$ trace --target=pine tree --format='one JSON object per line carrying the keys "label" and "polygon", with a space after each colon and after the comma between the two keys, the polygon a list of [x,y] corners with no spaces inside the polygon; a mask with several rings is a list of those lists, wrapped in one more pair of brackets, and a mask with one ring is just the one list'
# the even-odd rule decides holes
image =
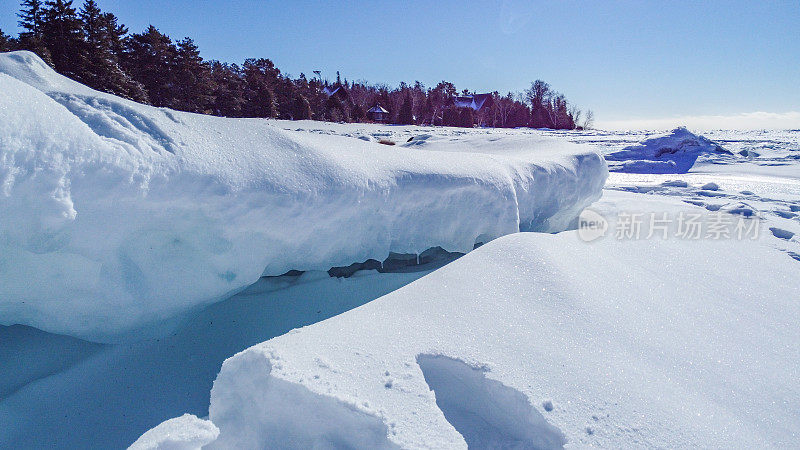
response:
{"label": "pine tree", "polygon": [[213,102],[212,93],[212,85],[210,67],[204,62],[194,41],[187,37],[177,43],[177,50],[173,70],[174,83],[173,98],[174,96],[173,107],[181,110],[193,112],[202,112],[209,108]]}
{"label": "pine tree", "polygon": [[460,118],[458,110],[454,107],[448,107],[443,110],[442,117],[442,125],[447,126],[460,126]]}
{"label": "pine tree", "polygon": [[406,95],[405,99],[398,113],[398,124],[407,125],[413,124],[414,122],[413,116],[412,101],[409,95]]}
{"label": "pine tree", "polygon": [[310,105],[308,101],[303,95],[298,92],[294,93],[292,120],[301,120],[310,119],[311,115],[311,109]]}
{"label": "pine tree", "polygon": [[150,25],[143,33],[131,35],[125,42],[126,46],[122,62],[124,71],[143,86],[151,103],[156,106],[167,107],[174,107],[174,81],[173,70],[177,49],[169,37],[158,31],[154,26]]}
{"label": "pine tree", "polygon": [[[293,119],[298,115],[298,107],[302,110],[302,102],[297,96],[303,97],[298,91],[298,87],[288,77],[280,76],[277,80],[273,88],[278,114],[278,118],[285,119]],[[299,114],[303,115],[301,110]]]}
{"label": "pine tree", "polygon": [[82,25],[84,48],[84,57],[79,76],[86,84],[93,88],[138,101],[146,101],[147,97],[142,86],[134,81],[120,66],[121,42],[127,30],[124,26],[118,26],[116,17],[110,13],[103,13],[94,0],[86,0],[79,13],[79,18]]}
{"label": "pine tree", "polygon": [[366,114],[364,110],[359,104],[355,103],[354,103],[350,113],[351,119],[356,122],[360,122],[361,121],[365,118]]}
{"label": "pine tree", "polygon": [[525,97],[531,107],[531,113],[530,126],[537,128],[544,127],[552,127],[553,125],[547,110],[552,92],[549,84],[541,80],[537,80],[531,83],[531,87],[525,91]]}
{"label": "pine tree", "polygon": [[81,21],[85,39],[88,48],[93,49],[103,48],[106,40],[105,31],[102,25],[102,13],[95,0],[85,0],[84,4],[79,12],[79,17]]}
{"label": "pine tree", "polygon": [[468,128],[472,128],[474,124],[474,114],[473,109],[469,108],[461,108],[459,115],[459,126]]}
{"label": "pine tree", "polygon": [[[128,35],[128,30],[113,14],[101,12],[96,0],[86,0],[78,13],[72,6],[74,0],[23,0],[18,17],[22,31],[16,40],[0,31],[0,51],[23,49],[34,51],[59,72],[100,90],[138,101],[189,111],[235,117],[276,117],[299,120],[309,118],[338,121],[363,120],[365,109],[377,103],[388,109],[395,122],[403,124],[426,123],[470,127],[475,123],[506,127],[533,126],[571,129],[581,125],[581,111],[543,81],[537,79],[525,93],[501,96],[496,92],[480,112],[456,108],[453,101],[459,91],[452,83],[443,81],[428,90],[419,81],[412,86],[402,82],[397,89],[384,85],[368,85],[363,82],[350,82],[337,71],[335,84],[323,81],[318,70],[310,81],[303,73],[296,81],[285,75],[268,59],[247,59],[242,66],[204,61],[195,43],[189,37],[175,43],[151,25],[141,34]],[[582,126],[587,127],[593,119],[589,111]],[[330,95],[330,88],[343,88],[335,95]]]}
{"label": "pine tree", "polygon": [[6,35],[0,28],[0,52],[4,52],[9,51],[12,49],[11,40],[12,38],[8,35]]}
{"label": "pine tree", "polygon": [[94,0],[86,0],[79,14],[79,18],[82,24],[84,46],[84,59],[78,75],[84,83],[96,89],[111,91],[107,83],[109,75],[115,64],[116,57],[110,47],[110,41],[102,22],[102,13]]}
{"label": "pine tree", "polygon": [[244,82],[243,76],[239,67],[236,64],[230,65],[213,60],[210,64],[213,90],[213,101],[212,108],[213,114],[226,117],[242,117],[245,103]]}
{"label": "pine tree", "polygon": [[30,38],[41,39],[43,23],[44,23],[44,12],[41,0],[24,0],[21,4],[21,9],[18,15],[19,19],[18,24],[24,30],[20,35],[21,38]]}
{"label": "pine tree", "polygon": [[277,84],[280,72],[269,59],[259,58],[261,59],[250,59],[246,60],[243,67],[244,75],[244,80],[246,84],[244,114],[248,117],[261,117],[272,118],[277,116],[277,111],[274,92],[274,88]]}
{"label": "pine tree", "polygon": [[422,117],[421,121],[430,120],[430,125],[433,125],[435,120],[434,116],[435,112],[432,100],[430,96],[427,96],[425,102],[423,109]]}
{"label": "pine tree", "polygon": [[33,52],[40,56],[45,62],[52,66],[53,64],[49,51],[45,46],[43,42],[42,36],[44,24],[44,10],[41,0],[24,0],[21,4],[21,9],[18,15],[19,19],[18,24],[24,31],[20,32],[16,48],[23,50],[28,50]]}
{"label": "pine tree", "polygon": [[125,51],[125,40],[129,30],[124,24],[118,24],[118,18],[112,13],[102,13],[101,19],[101,23],[109,41],[112,51],[120,61]]}
{"label": "pine tree", "polygon": [[42,26],[42,42],[49,51],[51,55],[54,68],[61,74],[77,79],[84,55],[84,50],[81,24],[72,5],[72,0],[47,0],[44,12],[44,20]]}
{"label": "pine tree", "polygon": [[272,89],[262,80],[247,83],[247,89],[246,102],[244,112],[247,117],[252,117],[273,118],[277,116],[277,112]]}

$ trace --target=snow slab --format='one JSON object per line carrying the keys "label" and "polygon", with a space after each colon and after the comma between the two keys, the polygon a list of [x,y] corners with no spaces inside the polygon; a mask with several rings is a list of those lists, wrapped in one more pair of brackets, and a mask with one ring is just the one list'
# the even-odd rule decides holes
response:
{"label": "snow slab", "polygon": [[471,151],[484,136],[466,136],[458,145],[460,152],[421,151],[410,148],[395,148],[345,137],[283,130],[266,120],[217,118],[146,106],[92,90],[55,73],[31,52],[0,53],[0,279],[0,325],[25,324],[47,331],[104,342],[124,340],[131,332],[163,334],[169,320],[230,296],[265,275],[278,275],[291,270],[324,270],[370,259],[383,260],[390,252],[417,253],[438,245],[449,251],[467,252],[479,243],[522,230],[554,232],[568,228],[583,208],[599,197],[607,175],[607,166],[595,149],[542,137],[509,140],[490,154]]}
{"label": "snow slab", "polygon": [[[212,388],[209,420],[220,429],[219,437],[205,448],[249,448],[331,446],[429,448],[512,446],[546,448],[598,446],[609,448],[652,447],[761,448],[794,446],[800,421],[795,409],[800,400],[800,318],[798,262],[758,240],[615,239],[610,235],[587,244],[574,231],[556,234],[521,233],[499,238],[421,279],[347,313],[264,342],[227,359]],[[700,209],[670,198],[611,191],[593,208],[603,216],[622,211],[694,211]]]}

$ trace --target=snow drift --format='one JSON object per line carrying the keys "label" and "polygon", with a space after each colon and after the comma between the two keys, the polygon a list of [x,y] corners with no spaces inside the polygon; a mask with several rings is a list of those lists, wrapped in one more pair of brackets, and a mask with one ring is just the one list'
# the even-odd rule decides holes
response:
{"label": "snow drift", "polygon": [[52,71],[31,52],[0,53],[0,279],[0,324],[27,324],[44,330],[98,340],[114,340],[130,330],[158,322],[227,297],[265,275],[276,275],[291,270],[327,269],[373,258],[383,260],[390,252],[418,253],[434,246],[463,253],[477,244],[518,230],[555,231],[565,230],[583,208],[599,197],[608,170],[601,156],[585,147],[539,138],[510,142],[507,154],[448,153],[382,146],[356,139],[280,130],[265,120],[217,118],[150,107],[91,90]]}
{"label": "snow drift", "polygon": [[[575,231],[557,234],[523,233],[502,237],[419,280],[359,308],[253,347],[226,360],[212,390],[209,420],[221,431],[208,448],[265,448],[270,447],[327,448],[342,443],[365,448],[395,444],[405,448],[483,448],[638,447],[777,448],[794,446],[800,421],[795,409],[800,399],[800,348],[798,263],[758,241],[617,240],[610,236],[591,243],[582,242]],[[638,194],[614,193],[621,210],[637,210],[643,205],[628,201]],[[677,212],[692,208],[674,200],[668,204]]]}
{"label": "snow drift", "polygon": [[717,144],[704,137],[693,134],[684,127],[679,127],[669,133],[649,138],[638,144],[605,155],[606,160],[616,162],[609,165],[611,171],[634,173],[686,173],[691,169],[699,156],[713,152],[731,154]]}

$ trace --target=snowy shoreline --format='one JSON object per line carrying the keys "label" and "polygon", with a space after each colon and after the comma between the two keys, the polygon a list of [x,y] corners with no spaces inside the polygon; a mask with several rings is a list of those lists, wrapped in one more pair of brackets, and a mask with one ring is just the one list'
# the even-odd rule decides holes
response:
{"label": "snowy shoreline", "polygon": [[[799,308],[794,301],[800,294],[800,131],[713,131],[702,137],[681,128],[670,133],[475,129],[217,118],[148,107],[94,91],[56,74],[29,52],[0,53],[0,339],[12,343],[0,350],[0,422],[12,425],[0,433],[0,447],[123,447],[252,448],[284,443],[299,447],[454,448],[516,445],[539,448],[622,447],[785,447],[794,444],[800,360]],[[621,220],[634,216],[676,219],[688,215],[744,221],[758,234],[744,239],[680,238],[673,228],[669,237],[616,237]],[[609,224],[606,235],[586,243],[573,226],[586,207]],[[618,159],[648,173],[609,172],[603,155]]]}

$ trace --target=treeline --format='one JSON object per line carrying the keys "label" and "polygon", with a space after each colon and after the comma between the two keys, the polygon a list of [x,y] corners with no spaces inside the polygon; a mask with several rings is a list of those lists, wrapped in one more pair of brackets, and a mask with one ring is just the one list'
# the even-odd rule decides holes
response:
{"label": "treeline", "polygon": [[229,117],[256,117],[356,122],[368,121],[368,110],[378,103],[389,112],[389,122],[401,124],[426,124],[471,127],[477,125],[496,127],[519,127],[523,126],[571,129],[591,126],[592,112],[584,113],[544,82],[538,79],[524,93],[501,95],[495,91],[480,111],[455,107],[455,97],[472,94],[469,90],[458,91],[452,83],[444,81],[429,89],[419,82],[394,88],[383,84],[343,81],[338,72],[335,82],[324,81],[319,73],[309,79],[302,73],[296,78],[282,72],[268,59],[246,59],[242,65],[204,60],[191,37],[175,41],[151,25],[141,33],[130,33],[114,14],[101,11],[95,0],[86,0],[78,10],[71,0],[23,0],[18,14],[21,33],[15,38],[0,32],[0,51],[27,50],[34,52],[60,73],[96,89],[143,103],[185,111]]}

